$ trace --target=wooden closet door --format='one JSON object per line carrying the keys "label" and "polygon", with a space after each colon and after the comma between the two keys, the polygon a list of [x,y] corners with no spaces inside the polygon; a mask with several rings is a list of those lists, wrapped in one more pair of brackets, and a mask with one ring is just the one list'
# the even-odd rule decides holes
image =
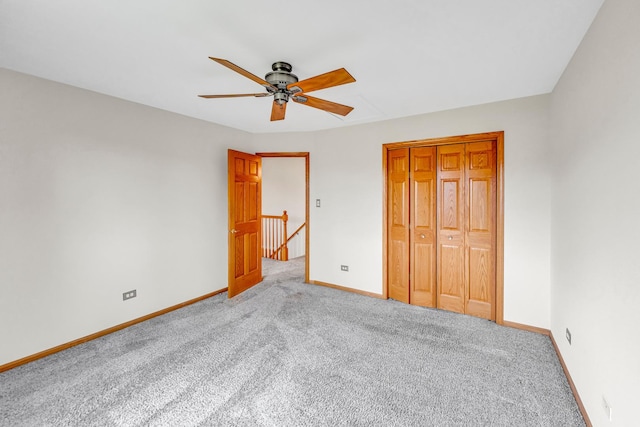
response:
{"label": "wooden closet door", "polygon": [[388,297],[409,304],[409,271],[410,267],[409,258],[409,244],[410,240],[409,219],[409,148],[402,149],[389,150],[387,160],[387,224],[388,236],[387,240],[388,260],[387,269]]}
{"label": "wooden closet door", "polygon": [[437,146],[438,189],[437,194],[437,245],[438,249],[437,260],[438,308],[461,313],[465,313],[465,186],[465,144],[460,144]]}
{"label": "wooden closet door", "polygon": [[436,307],[436,179],[437,175],[436,164],[436,147],[417,147],[410,150],[410,166],[411,170],[410,179],[411,192],[410,207],[410,249],[410,304],[431,307]]}
{"label": "wooden closet door", "polygon": [[495,250],[496,244],[496,147],[491,141],[466,144],[467,213],[466,218],[466,281],[465,285],[467,298],[465,312],[471,315],[488,319],[495,320],[495,298],[496,274],[495,270],[496,260]]}

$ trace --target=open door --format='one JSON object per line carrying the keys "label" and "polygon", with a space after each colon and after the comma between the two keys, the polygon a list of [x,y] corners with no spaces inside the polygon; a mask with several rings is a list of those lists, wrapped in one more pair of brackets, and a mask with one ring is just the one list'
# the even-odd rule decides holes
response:
{"label": "open door", "polygon": [[228,251],[229,262],[228,283],[228,297],[231,298],[250,288],[262,280],[262,270],[260,244],[261,246],[261,184],[261,157],[228,149],[228,220],[229,228]]}

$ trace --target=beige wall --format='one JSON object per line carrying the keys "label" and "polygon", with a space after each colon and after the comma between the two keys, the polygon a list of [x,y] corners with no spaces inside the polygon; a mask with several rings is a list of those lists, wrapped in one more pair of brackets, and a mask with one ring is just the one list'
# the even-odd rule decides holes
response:
{"label": "beige wall", "polygon": [[[595,426],[613,425],[624,426],[638,425],[637,408],[640,396],[640,270],[638,243],[640,239],[640,181],[638,177],[640,153],[640,3],[636,0],[607,0],[554,91],[551,104],[553,157],[552,236],[552,330],[591,419]],[[608,422],[602,403],[603,395],[613,409],[613,423]],[[572,346],[564,338],[566,327],[572,332]]]}
{"label": "beige wall", "polygon": [[[241,147],[249,134],[94,93],[0,69],[0,267],[0,365],[12,361],[222,288],[227,287],[227,218],[226,147]],[[137,288],[138,298],[123,302],[121,293]]]}

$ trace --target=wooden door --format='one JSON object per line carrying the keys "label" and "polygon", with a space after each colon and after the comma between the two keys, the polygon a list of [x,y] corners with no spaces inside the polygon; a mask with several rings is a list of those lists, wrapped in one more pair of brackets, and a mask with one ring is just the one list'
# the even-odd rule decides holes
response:
{"label": "wooden door", "polygon": [[478,317],[495,320],[495,296],[496,276],[495,272],[496,258],[495,251],[496,243],[496,149],[495,144],[489,141],[470,143],[466,144],[466,211],[466,237],[465,241],[466,269],[465,281],[466,293],[466,302],[465,313]]}
{"label": "wooden door", "polygon": [[465,144],[455,144],[453,145],[438,146],[437,151],[438,182],[437,203],[437,231],[438,259],[437,263],[438,307],[443,309],[460,313],[464,313],[465,307],[465,166]]}
{"label": "wooden door", "polygon": [[228,250],[229,263],[228,280],[228,293],[229,299],[262,281],[261,258],[260,248],[261,240],[261,157],[232,150],[228,150],[228,207],[229,211],[228,222],[229,229]]}
{"label": "wooden door", "polygon": [[409,226],[409,149],[397,149],[389,152],[387,159],[388,178],[387,182],[388,256],[388,297],[402,302],[409,303],[409,243],[410,239]]}
{"label": "wooden door", "polygon": [[411,190],[410,201],[410,249],[410,293],[409,300],[411,304],[429,307],[436,307],[436,171],[436,147],[417,147],[410,150],[410,167],[411,173],[409,178]]}

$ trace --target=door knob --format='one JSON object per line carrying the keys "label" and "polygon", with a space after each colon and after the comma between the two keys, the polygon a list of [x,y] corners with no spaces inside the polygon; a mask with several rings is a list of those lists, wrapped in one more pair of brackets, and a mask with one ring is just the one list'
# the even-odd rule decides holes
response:
{"label": "door knob", "polygon": [[425,238],[425,234],[420,234],[420,238],[423,239]]}
{"label": "door knob", "polygon": [[238,231],[236,229],[232,229],[229,231],[233,234],[234,234]]}
{"label": "door knob", "polygon": [[448,240],[452,240],[454,238],[452,236],[448,236]]}

